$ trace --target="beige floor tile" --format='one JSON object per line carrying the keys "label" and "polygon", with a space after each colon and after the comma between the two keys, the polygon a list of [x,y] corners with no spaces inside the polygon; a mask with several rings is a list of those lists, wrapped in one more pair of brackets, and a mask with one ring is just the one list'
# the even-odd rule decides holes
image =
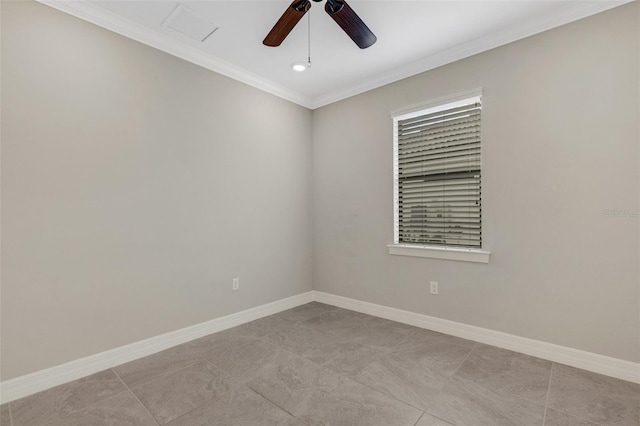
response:
{"label": "beige floor tile", "polygon": [[554,409],[547,408],[545,418],[544,426],[597,426],[596,424],[585,420],[579,419],[573,416],[553,410]]}
{"label": "beige floor tile", "polygon": [[366,319],[354,328],[346,330],[340,335],[356,342],[365,343],[371,346],[378,346],[384,348],[394,348],[399,344],[413,339],[413,336],[421,332],[418,328],[400,323],[391,321],[384,319],[371,317]]}
{"label": "beige floor tile", "polygon": [[354,328],[362,323],[368,316],[358,313],[341,309],[336,309],[321,314],[300,323],[300,325],[320,331],[339,334]]}
{"label": "beige floor tile", "polygon": [[309,328],[303,327],[292,327],[272,333],[264,337],[264,340],[270,343],[320,364],[327,362],[334,358],[339,350],[349,341],[341,337]]}
{"label": "beige floor tile", "polygon": [[486,387],[500,391],[504,391],[518,397],[528,399],[541,405],[545,404],[547,396],[552,363],[549,361],[486,345],[479,345],[471,353],[456,373],[458,377],[474,381]]}
{"label": "beige floor tile", "polygon": [[461,426],[542,425],[555,426],[640,426],[640,385],[623,381],[462,339],[318,303],[312,303],[193,341],[79,380],[0,406],[0,423],[12,426],[53,424],[59,426],[150,425],[266,425]]}
{"label": "beige floor tile", "polygon": [[[384,424],[413,424],[423,412],[348,379],[338,375],[316,364],[301,358],[296,358],[285,362],[275,362],[269,369],[265,369],[259,377],[247,383],[249,387],[288,412],[312,424],[360,424],[365,425]],[[341,413],[341,417],[336,417],[336,412]],[[328,408],[333,404],[332,410]]]}
{"label": "beige floor tile", "polygon": [[185,347],[180,345],[140,359],[118,366],[113,369],[124,382],[131,388],[135,387],[153,380],[162,375],[182,369],[195,362],[197,358],[194,353]]}
{"label": "beige floor tile", "polygon": [[352,378],[358,375],[369,364],[381,358],[387,354],[389,350],[354,342],[351,342],[344,345],[337,350],[334,357],[329,361],[322,365],[339,374],[347,376]]}
{"label": "beige floor tile", "polygon": [[51,426],[157,426],[157,424],[148,412],[128,390],[116,396],[103,401],[70,415],[51,424]]}
{"label": "beige floor tile", "polygon": [[429,330],[423,329],[418,328],[417,333],[413,336],[415,341],[427,343],[432,342],[439,342],[453,344],[470,348],[476,347],[479,343],[469,340],[450,335],[445,334]]}
{"label": "beige floor tile", "polygon": [[236,327],[231,329],[216,333],[185,343],[184,346],[193,352],[198,359],[207,359],[232,349],[237,349],[244,346],[258,341],[258,337],[250,336],[238,332],[238,328]]}
{"label": "beige floor tile", "polygon": [[452,424],[431,415],[427,413],[425,413],[416,424],[415,426],[454,426]]}
{"label": "beige floor tile", "polygon": [[390,354],[399,358],[415,363],[420,366],[437,371],[445,376],[451,376],[462,364],[472,351],[472,347],[457,345],[446,339],[438,339],[420,340],[409,340],[403,343],[399,344],[391,350]]}
{"label": "beige floor tile", "polygon": [[228,376],[216,369],[207,362],[202,361],[180,370],[163,376],[136,388],[133,391],[137,397],[159,423],[163,425],[206,403],[223,400],[232,394],[232,388],[237,385]]}
{"label": "beige floor tile", "polygon": [[7,402],[6,404],[0,405],[0,426],[11,426],[10,411],[9,405]]}
{"label": "beige floor tile", "polygon": [[244,383],[257,377],[261,374],[263,370],[271,368],[275,364],[281,362],[287,362],[296,357],[296,355],[265,342],[259,342],[254,344],[249,345],[226,352],[208,359],[213,366],[227,374],[239,382]]}
{"label": "beige floor tile", "polygon": [[279,330],[294,327],[295,323],[284,317],[276,315],[265,317],[239,326],[234,329],[237,333],[255,337],[262,337]]}
{"label": "beige floor tile", "polygon": [[106,370],[78,380],[55,387],[18,400],[10,403],[11,412],[14,426],[34,426],[51,423],[126,390],[125,386],[112,370]]}
{"label": "beige floor tile", "polygon": [[595,423],[616,426],[635,426],[640,425],[640,385],[613,378],[558,364],[554,364],[552,371],[548,403],[548,407]]}
{"label": "beige floor tile", "polygon": [[411,360],[388,355],[369,364],[353,378],[359,382],[399,400],[422,410],[426,410],[434,399],[448,382],[450,375],[446,375],[436,369],[430,368]]}
{"label": "beige floor tile", "polygon": [[263,370],[262,374],[247,383],[248,387],[283,409],[296,416],[300,416],[309,410],[316,399],[317,393],[332,392],[348,379],[340,376],[310,361],[299,357],[294,358],[273,363],[269,368]]}
{"label": "beige floor tile", "polygon": [[316,302],[312,302],[274,315],[280,318],[284,318],[291,323],[296,323],[307,320],[328,311],[337,309],[333,307],[328,305],[324,305]]}
{"label": "beige floor tile", "polygon": [[422,411],[396,400],[376,391],[349,380],[329,392],[319,392],[315,394],[308,410],[298,418],[310,425],[333,425],[393,426],[414,425],[418,419],[422,415]]}
{"label": "beige floor tile", "polygon": [[458,426],[492,426],[541,425],[543,420],[544,407],[527,400],[521,399],[508,394],[494,391],[480,385],[474,382],[454,377],[435,400],[427,412],[432,415]]}
{"label": "beige floor tile", "polygon": [[170,426],[202,426],[221,425],[263,426],[304,426],[300,421],[249,389],[243,386],[235,388],[225,399],[205,404],[169,423]]}

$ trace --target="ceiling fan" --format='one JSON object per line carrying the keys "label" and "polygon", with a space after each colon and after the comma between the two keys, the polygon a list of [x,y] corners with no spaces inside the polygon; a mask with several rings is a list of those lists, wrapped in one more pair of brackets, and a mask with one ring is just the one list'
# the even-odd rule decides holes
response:
{"label": "ceiling fan", "polygon": [[[347,3],[343,0],[326,0],[325,10],[333,19],[358,46],[362,49],[368,48],[376,42],[377,38],[373,33]],[[263,45],[274,47],[279,46],[295,26],[311,7],[311,0],[295,0],[286,10],[263,41]],[[318,2],[323,0],[312,0]]]}

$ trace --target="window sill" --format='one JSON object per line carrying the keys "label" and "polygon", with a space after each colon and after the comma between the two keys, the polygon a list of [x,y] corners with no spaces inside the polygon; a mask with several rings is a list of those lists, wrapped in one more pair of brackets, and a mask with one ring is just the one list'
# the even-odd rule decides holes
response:
{"label": "window sill", "polygon": [[432,246],[406,245],[404,244],[387,244],[389,255],[397,255],[429,258],[482,263],[489,263],[490,252],[476,249],[453,248]]}

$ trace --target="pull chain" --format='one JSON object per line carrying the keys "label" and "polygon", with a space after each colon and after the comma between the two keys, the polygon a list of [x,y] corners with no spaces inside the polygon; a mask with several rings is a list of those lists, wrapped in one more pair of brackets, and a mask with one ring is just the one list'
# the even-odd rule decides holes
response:
{"label": "pull chain", "polygon": [[310,68],[311,66],[311,51],[310,42],[311,22],[311,15],[310,10],[308,14],[307,12],[308,20],[308,60],[307,67]]}

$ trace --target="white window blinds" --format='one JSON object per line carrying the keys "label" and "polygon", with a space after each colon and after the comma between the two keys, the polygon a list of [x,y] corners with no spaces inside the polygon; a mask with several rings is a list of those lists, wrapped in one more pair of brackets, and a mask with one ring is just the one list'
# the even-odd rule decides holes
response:
{"label": "white window blinds", "polygon": [[481,104],[479,96],[475,98],[444,105],[395,118],[395,216],[396,243],[480,248],[482,244],[481,225]]}

